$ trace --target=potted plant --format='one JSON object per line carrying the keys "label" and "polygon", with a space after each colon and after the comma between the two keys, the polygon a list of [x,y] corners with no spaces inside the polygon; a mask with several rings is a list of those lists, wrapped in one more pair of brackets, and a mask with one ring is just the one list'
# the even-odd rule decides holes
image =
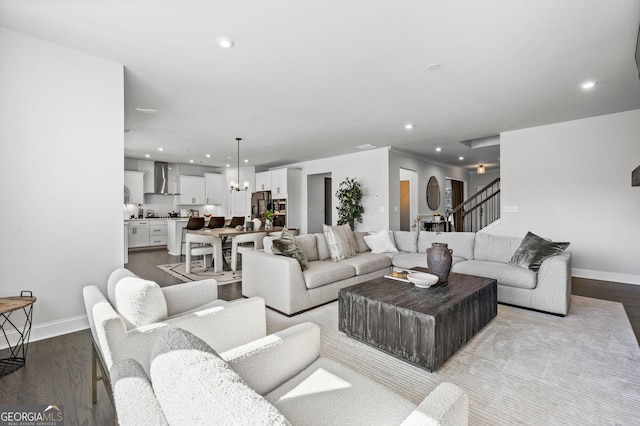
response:
{"label": "potted plant", "polygon": [[264,215],[265,223],[265,228],[271,228],[273,225],[273,221],[274,213],[273,209],[269,209],[271,210],[267,210]]}
{"label": "potted plant", "polygon": [[354,179],[347,177],[344,181],[340,183],[336,196],[339,200],[339,204],[337,207],[339,218],[338,225],[349,224],[354,231],[356,220],[361,224],[363,220],[362,215],[364,211],[364,207],[362,205],[362,199],[363,195],[360,183]]}

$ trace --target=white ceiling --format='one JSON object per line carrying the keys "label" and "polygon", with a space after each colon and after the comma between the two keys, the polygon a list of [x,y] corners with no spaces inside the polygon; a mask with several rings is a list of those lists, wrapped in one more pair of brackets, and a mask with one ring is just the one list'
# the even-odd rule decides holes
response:
{"label": "white ceiling", "polygon": [[[125,135],[125,156],[138,158],[151,153],[151,159],[218,166],[235,162],[236,137],[242,137],[241,157],[260,168],[354,152],[361,144],[387,146],[436,161],[473,168],[479,163],[498,165],[499,146],[472,149],[458,142],[499,134],[500,132],[640,108],[640,80],[634,58],[640,18],[640,0],[491,0],[475,1],[410,0],[402,1],[326,0],[322,1],[106,0],[0,0],[0,26],[125,65],[125,126],[133,131]],[[233,38],[236,47],[225,50],[216,45],[216,37]],[[597,82],[595,89],[585,92],[578,85],[589,78]],[[137,106],[160,110],[153,114],[136,111]],[[426,70],[433,62],[442,65],[437,71]],[[404,129],[405,123],[417,124],[411,132]]]}

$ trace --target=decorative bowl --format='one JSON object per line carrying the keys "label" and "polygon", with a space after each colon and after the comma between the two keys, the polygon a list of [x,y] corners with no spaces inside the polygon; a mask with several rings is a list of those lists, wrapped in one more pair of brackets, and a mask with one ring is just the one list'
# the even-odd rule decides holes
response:
{"label": "decorative bowl", "polygon": [[407,279],[417,287],[424,288],[428,288],[437,283],[439,279],[436,275],[430,274],[428,273],[415,272],[408,274]]}

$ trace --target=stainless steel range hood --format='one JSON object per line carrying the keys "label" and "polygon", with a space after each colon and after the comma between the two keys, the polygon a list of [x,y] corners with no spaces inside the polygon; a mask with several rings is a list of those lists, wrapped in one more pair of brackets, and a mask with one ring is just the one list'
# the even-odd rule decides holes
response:
{"label": "stainless steel range hood", "polygon": [[174,176],[170,171],[169,163],[165,162],[156,161],[154,164],[154,190],[152,194],[173,195],[178,195],[176,188],[176,184],[171,182],[171,176]]}

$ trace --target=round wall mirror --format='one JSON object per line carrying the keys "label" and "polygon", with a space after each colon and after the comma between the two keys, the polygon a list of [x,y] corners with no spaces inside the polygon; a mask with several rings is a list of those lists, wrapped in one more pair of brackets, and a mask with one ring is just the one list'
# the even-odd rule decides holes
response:
{"label": "round wall mirror", "polygon": [[440,191],[439,184],[435,176],[431,176],[428,181],[426,192],[426,198],[428,206],[431,210],[437,210],[440,205]]}

